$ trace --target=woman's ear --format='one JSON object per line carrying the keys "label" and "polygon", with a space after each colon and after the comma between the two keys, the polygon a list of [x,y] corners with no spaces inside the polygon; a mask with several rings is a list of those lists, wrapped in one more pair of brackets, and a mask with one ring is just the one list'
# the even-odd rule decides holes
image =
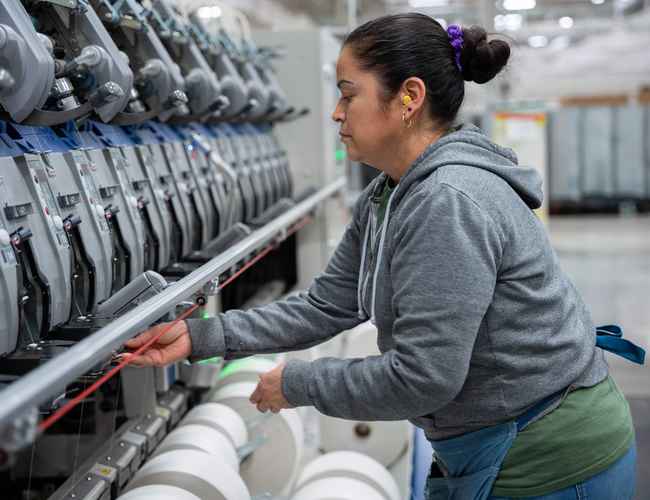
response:
{"label": "woman's ear", "polygon": [[426,87],[424,83],[420,78],[415,77],[411,77],[403,82],[399,95],[399,99],[406,119],[409,120],[415,118],[421,108],[423,107],[426,100]]}

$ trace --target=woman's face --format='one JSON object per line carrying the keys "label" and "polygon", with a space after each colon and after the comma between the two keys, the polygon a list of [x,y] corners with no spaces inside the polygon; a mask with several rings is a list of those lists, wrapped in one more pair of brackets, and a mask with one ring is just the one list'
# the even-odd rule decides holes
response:
{"label": "woman's face", "polygon": [[403,124],[401,118],[401,108],[396,97],[386,102],[382,97],[381,84],[373,73],[361,69],[349,47],[344,47],[339,56],[337,64],[337,83],[341,96],[331,118],[340,124],[340,136],[347,149],[348,157],[354,161],[359,161],[379,168],[391,155],[395,144],[403,130]]}

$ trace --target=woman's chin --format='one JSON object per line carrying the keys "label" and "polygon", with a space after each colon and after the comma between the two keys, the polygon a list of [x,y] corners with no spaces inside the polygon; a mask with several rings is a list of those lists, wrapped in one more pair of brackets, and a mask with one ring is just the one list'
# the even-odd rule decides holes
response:
{"label": "woman's chin", "polygon": [[355,148],[348,145],[346,145],[346,149],[347,157],[349,160],[357,162],[361,161],[361,157],[355,149]]}

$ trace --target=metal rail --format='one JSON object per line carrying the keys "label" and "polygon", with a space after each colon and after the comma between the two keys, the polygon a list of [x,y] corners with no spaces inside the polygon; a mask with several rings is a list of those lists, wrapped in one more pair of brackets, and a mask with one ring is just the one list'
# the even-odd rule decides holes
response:
{"label": "metal rail", "polygon": [[252,252],[268,243],[311,211],[322,202],[342,189],[345,184],[345,178],[339,178],[260,229],[255,231],[224,253],[220,254],[188,275],[116,320],[16,381],[0,392],[0,430],[5,426],[12,426],[15,420],[32,413],[36,407],[60,393],[65,386],[107,358],[127,340],[169,311]]}

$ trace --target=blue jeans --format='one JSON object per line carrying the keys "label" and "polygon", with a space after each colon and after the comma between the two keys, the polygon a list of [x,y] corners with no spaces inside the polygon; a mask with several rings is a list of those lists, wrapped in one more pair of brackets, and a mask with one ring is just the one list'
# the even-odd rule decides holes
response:
{"label": "blue jeans", "polygon": [[[547,495],[531,497],[525,497],[525,500],[632,500],[635,491],[636,469],[636,447],[634,442],[629,451],[609,468],[594,476],[580,483],[556,492]],[[491,496],[488,500],[512,500],[511,497]]]}

